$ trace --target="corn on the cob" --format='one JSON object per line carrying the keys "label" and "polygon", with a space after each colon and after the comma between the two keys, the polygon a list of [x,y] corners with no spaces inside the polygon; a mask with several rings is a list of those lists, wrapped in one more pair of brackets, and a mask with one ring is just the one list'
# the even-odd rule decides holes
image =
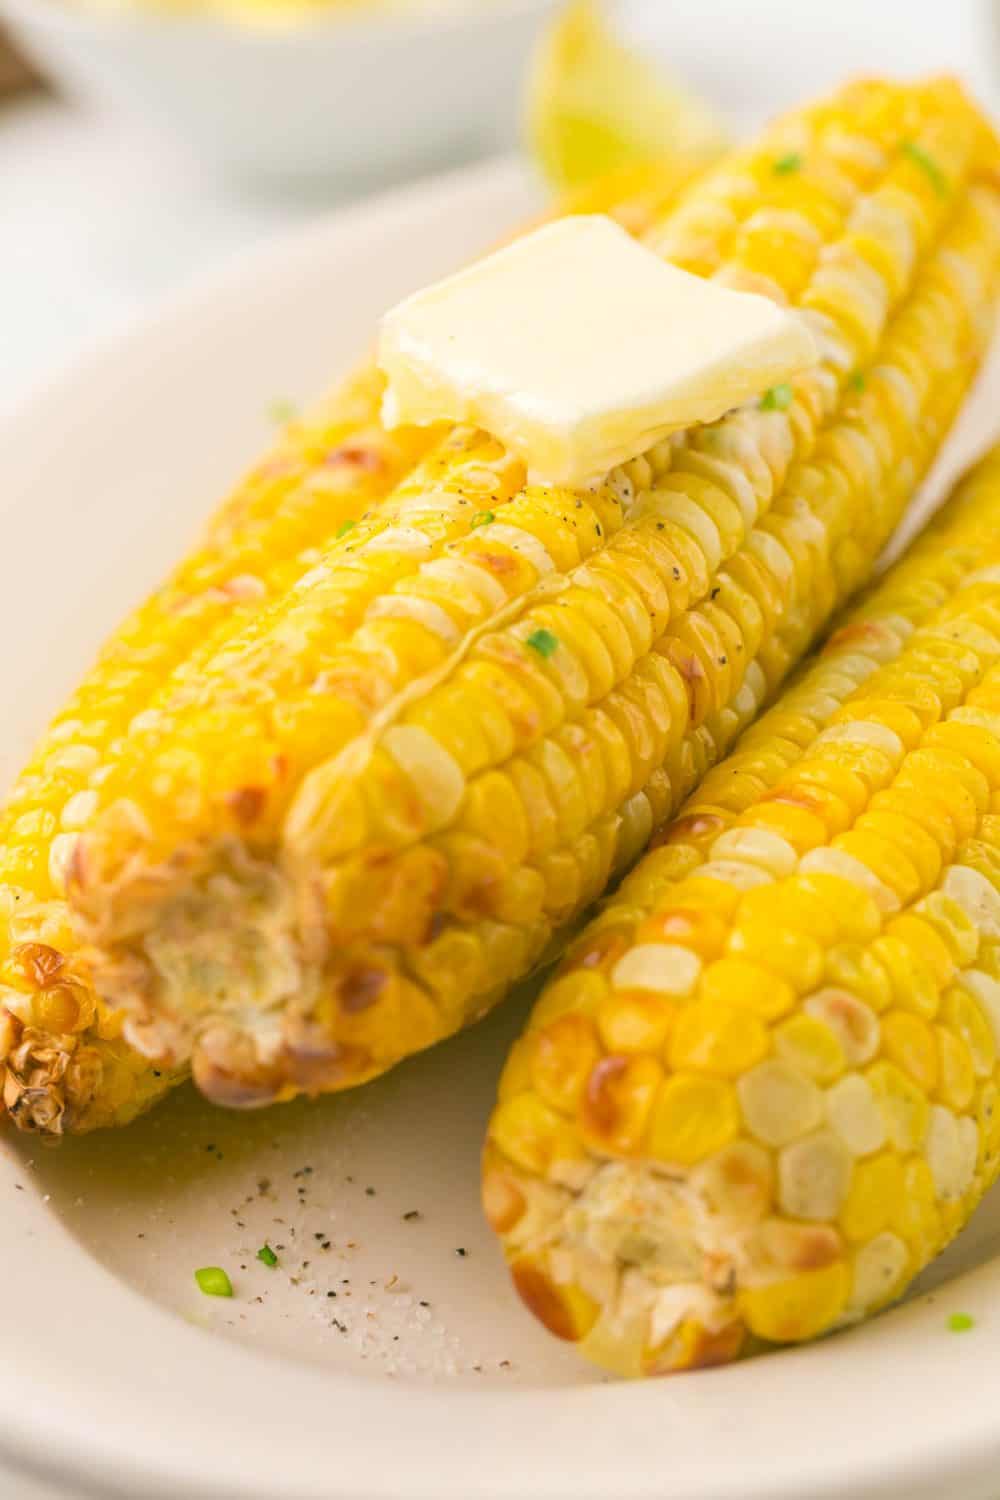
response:
{"label": "corn on the cob", "polygon": [[91,672],[49,729],[0,812],[0,1091],[6,1113],[23,1128],[56,1133],[129,1118],[166,1091],[173,1079],[131,1050],[121,1037],[122,1021],[93,994],[53,873],[74,830],[85,822],[98,795],[96,769],[179,663],[191,663],[239,629],[266,601],[281,593],[315,562],[316,546],[382,498],[442,434],[440,429],[387,434],[378,419],[384,383],[373,365],[362,369],[304,419],[290,421],[275,449],[253,470],[212,519],[200,544],[106,644]]}
{"label": "corn on the cob", "polygon": [[864,83],[778,125],[756,147],[692,190],[652,238],[682,263],[796,302],[818,330],[824,358],[790,388],[663,445],[586,493],[525,486],[521,469],[484,434],[458,432],[281,600],[159,700],[106,771],[100,812],[77,839],[67,866],[68,886],[104,995],[129,1010],[128,1038],[171,1067],[191,1057],[197,1082],[214,1099],[246,1104],[358,1083],[471,1020],[544,954],[679,803],[870,565],[946,429],[992,326],[1000,226],[993,137],[953,83],[908,88]]}
{"label": "corn on the cob", "polygon": [[[316,563],[323,544],[379,502],[442,437],[444,428],[387,434],[379,419],[384,381],[372,364],[360,370],[304,420],[292,421],[279,443],[215,515],[199,547],[125,624],[103,651],[94,669],[43,739],[0,815],[0,1095],[4,1110],[20,1128],[53,1134],[127,1122],[166,1090],[180,1074],[155,1068],[122,1039],[122,1016],[94,994],[50,866],[58,867],[72,833],[85,825],[96,806],[104,760],[113,757],[127,726],[148,709],[172,672],[182,667],[189,679],[201,661]],[[655,221],[691,174],[690,165],[667,157],[589,185],[560,205],[565,213],[607,211],[636,234]]]}
{"label": "corn on the cob", "polygon": [[621,1374],[648,1374],[728,1360],[765,1342],[799,1341],[860,1318],[893,1300],[966,1221],[1000,1168],[1000,449],[965,482],[932,528],[832,638],[820,657],[707,780],[566,960],[508,1059],[484,1157],[484,1202],[525,1301],[551,1330]]}

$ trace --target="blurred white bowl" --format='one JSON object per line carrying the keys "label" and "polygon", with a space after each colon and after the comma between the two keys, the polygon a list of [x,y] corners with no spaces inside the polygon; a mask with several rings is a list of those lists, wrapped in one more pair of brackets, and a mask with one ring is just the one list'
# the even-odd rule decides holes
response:
{"label": "blurred white bowl", "polygon": [[243,23],[203,11],[168,14],[140,7],[103,8],[78,0],[0,0],[0,11],[25,48],[54,81],[74,95],[158,117],[194,144],[204,159],[249,176],[293,183],[382,182],[419,168],[462,159],[509,144],[515,134],[520,89],[531,44],[553,0],[472,0],[398,13],[331,9],[288,25]]}

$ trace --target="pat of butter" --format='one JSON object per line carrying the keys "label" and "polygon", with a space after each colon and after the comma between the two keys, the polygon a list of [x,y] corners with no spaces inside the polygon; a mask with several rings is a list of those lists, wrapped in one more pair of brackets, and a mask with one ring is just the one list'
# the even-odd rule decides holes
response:
{"label": "pat of butter", "polygon": [[533,476],[552,483],[580,485],[639,455],[672,431],[712,420],[814,363],[819,355],[811,333],[797,316],[760,295],[734,291],[671,266],[605,216],[576,216],[550,224],[451,277],[409,297],[383,318],[378,360],[388,380],[383,415],[387,426],[465,421],[487,430],[526,461]]}

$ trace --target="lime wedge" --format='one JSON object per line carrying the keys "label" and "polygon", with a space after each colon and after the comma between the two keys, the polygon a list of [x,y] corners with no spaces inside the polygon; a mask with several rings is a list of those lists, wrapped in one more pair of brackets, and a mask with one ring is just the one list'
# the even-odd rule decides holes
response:
{"label": "lime wedge", "polygon": [[529,146],[553,187],[564,192],[639,162],[668,157],[689,158],[692,165],[715,158],[726,143],[723,130],[707,106],[662,74],[656,66],[621,42],[609,27],[597,0],[571,0],[540,40],[530,71],[526,96],[526,125]]}

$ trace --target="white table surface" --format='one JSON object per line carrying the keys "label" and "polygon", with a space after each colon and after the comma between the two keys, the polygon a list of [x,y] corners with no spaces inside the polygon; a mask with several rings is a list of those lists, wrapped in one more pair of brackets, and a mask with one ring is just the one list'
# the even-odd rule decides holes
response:
{"label": "white table surface", "polygon": [[[325,203],[253,198],[216,178],[174,143],[137,125],[64,104],[36,100],[0,107],[0,408],[11,405],[84,346],[134,319],[159,298],[266,237],[336,204],[335,189]],[[745,0],[630,0],[623,8],[634,31],[656,44],[677,68],[713,98],[738,129],[851,71],[955,68],[986,97],[1000,96],[1000,18],[1000,6],[973,0]],[[0,1500],[68,1500],[45,1484],[0,1472]]]}

